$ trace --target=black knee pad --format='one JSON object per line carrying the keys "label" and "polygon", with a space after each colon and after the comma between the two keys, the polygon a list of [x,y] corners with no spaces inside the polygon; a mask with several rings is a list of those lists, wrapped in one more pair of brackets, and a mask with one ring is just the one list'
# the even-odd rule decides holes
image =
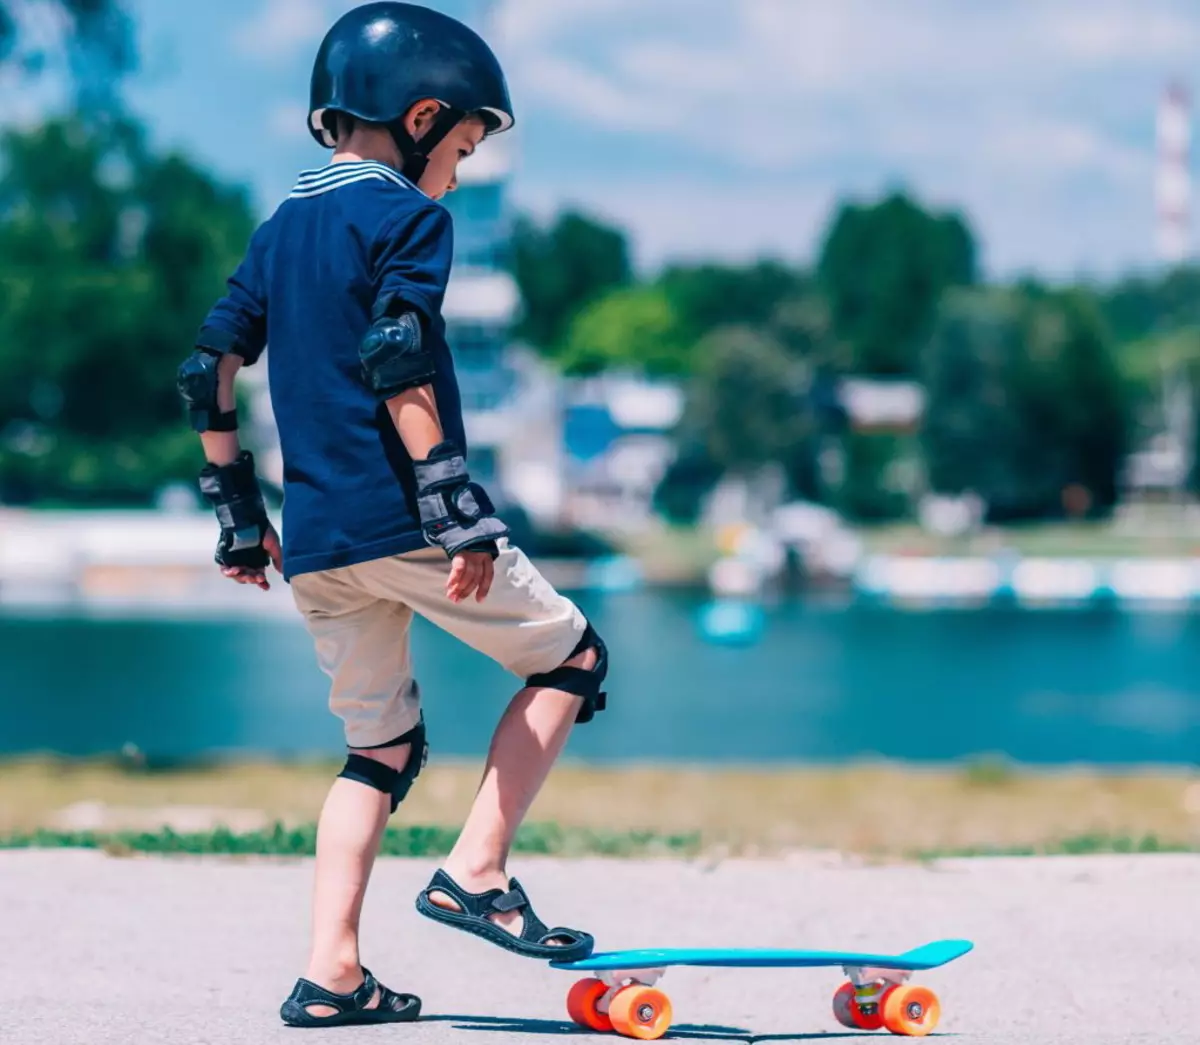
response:
{"label": "black knee pad", "polygon": [[526,681],[526,686],[551,688],[582,697],[583,703],[576,717],[576,724],[588,723],[599,711],[606,709],[607,695],[600,687],[608,672],[608,662],[607,647],[589,621],[585,631],[576,647],[566,659],[570,660],[590,648],[597,651],[596,665],[590,670],[561,665],[548,672],[530,676]]}
{"label": "black knee pad", "polygon": [[404,769],[398,771],[374,759],[354,753],[349,754],[339,777],[357,781],[390,796],[392,814],[409,792],[413,783],[427,762],[428,750],[423,716],[416,727],[391,741],[362,750],[376,750],[411,743],[411,752]]}

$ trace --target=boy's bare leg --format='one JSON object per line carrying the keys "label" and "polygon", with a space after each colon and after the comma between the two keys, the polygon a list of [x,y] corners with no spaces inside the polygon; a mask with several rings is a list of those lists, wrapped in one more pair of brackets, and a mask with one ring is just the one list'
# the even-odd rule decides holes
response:
{"label": "boy's bare leg", "polygon": [[[324,805],[318,825],[313,903],[312,948],[305,978],[337,994],[351,993],[364,982],[358,947],[360,917],[366,890],[385,826],[391,814],[391,797],[358,781],[336,778]],[[405,767],[411,750],[410,743],[391,748],[375,749],[350,749],[352,753],[379,761],[398,771]],[[307,1010],[314,1016],[332,1015],[336,1011],[325,1005],[311,1005]],[[368,1007],[378,1006],[378,990]]]}
{"label": "boy's bare leg", "polygon": [[[508,890],[507,861],[516,832],[568,738],[582,701],[579,697],[553,689],[526,686],[514,696],[495,730],[480,787],[460,836],[443,865],[446,873],[468,892],[483,892],[495,888]],[[516,935],[522,930],[522,912],[493,912],[491,920]],[[593,670],[597,661],[596,649],[588,649],[563,663],[567,666]],[[433,903],[453,910],[459,907],[452,898],[435,891],[428,896]]]}

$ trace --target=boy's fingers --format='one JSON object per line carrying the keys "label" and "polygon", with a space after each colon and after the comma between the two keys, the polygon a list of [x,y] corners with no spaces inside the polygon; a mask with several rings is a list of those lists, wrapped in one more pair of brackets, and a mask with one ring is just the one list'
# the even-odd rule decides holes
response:
{"label": "boy's fingers", "polygon": [[494,578],[494,566],[490,556],[481,562],[481,576],[476,595],[477,601],[482,602],[487,596],[490,591]]}
{"label": "boy's fingers", "polygon": [[282,574],[282,558],[280,541],[274,531],[268,532],[263,541],[263,547],[267,552],[276,571]]}
{"label": "boy's fingers", "polygon": [[466,557],[461,582],[457,593],[460,598],[468,597],[476,587],[480,579],[478,563]]}
{"label": "boy's fingers", "polygon": [[466,570],[469,565],[463,557],[459,556],[453,559],[450,575],[447,581],[446,592],[448,597],[456,601],[460,596]]}

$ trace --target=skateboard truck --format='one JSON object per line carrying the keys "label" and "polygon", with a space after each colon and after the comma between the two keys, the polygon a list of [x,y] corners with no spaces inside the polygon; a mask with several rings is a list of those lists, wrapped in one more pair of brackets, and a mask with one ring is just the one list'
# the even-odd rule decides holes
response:
{"label": "skateboard truck", "polygon": [[636,985],[653,988],[666,972],[666,967],[660,968],[642,968],[631,970],[604,970],[595,973],[595,978],[605,985],[606,990],[595,1002],[596,1007],[600,1012],[607,1013],[612,999],[617,992],[628,986]]}
{"label": "skateboard truck", "polygon": [[874,1016],[878,1011],[878,1006],[888,988],[905,984],[911,977],[911,971],[864,966],[844,965],[843,970],[854,988],[854,999],[856,1007],[865,1015]]}

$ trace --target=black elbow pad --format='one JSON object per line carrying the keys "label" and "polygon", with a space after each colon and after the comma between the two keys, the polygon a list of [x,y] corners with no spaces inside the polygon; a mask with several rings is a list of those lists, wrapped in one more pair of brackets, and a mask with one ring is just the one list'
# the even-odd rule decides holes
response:
{"label": "black elbow pad", "polygon": [[236,411],[221,412],[218,402],[218,372],[221,356],[203,347],[197,347],[181,364],[177,372],[177,390],[187,409],[192,427],[196,432],[217,431],[234,431],[238,427]]}
{"label": "black elbow pad", "polygon": [[431,383],[435,373],[433,353],[425,344],[418,315],[412,311],[407,311],[398,316],[385,315],[375,321],[360,344],[360,360],[364,377],[368,385],[379,398],[388,399],[408,389]]}

